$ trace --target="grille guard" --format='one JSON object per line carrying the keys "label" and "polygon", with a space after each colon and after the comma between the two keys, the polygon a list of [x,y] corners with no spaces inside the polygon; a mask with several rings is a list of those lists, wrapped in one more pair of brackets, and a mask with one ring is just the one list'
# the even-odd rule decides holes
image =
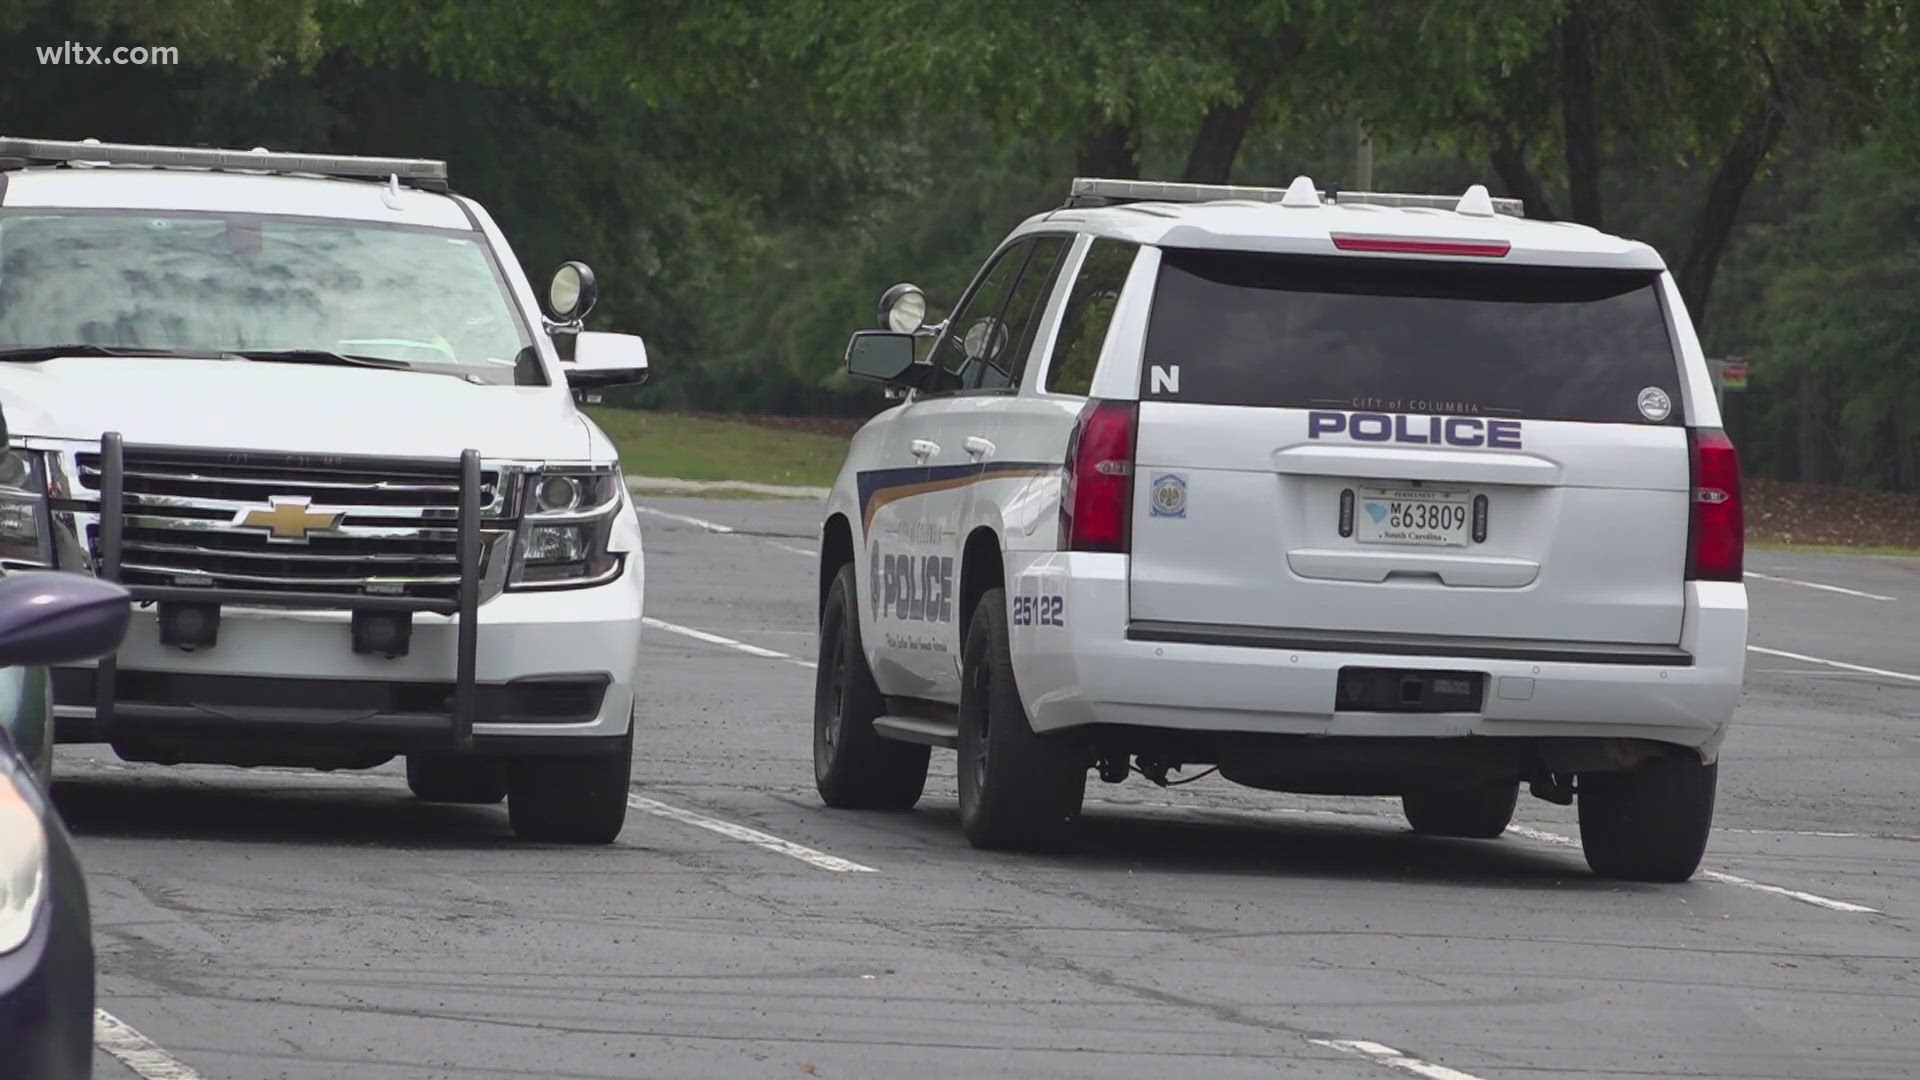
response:
{"label": "grille guard", "polygon": [[[473,723],[477,708],[477,615],[483,576],[481,534],[483,477],[479,450],[463,449],[458,459],[445,459],[446,478],[459,480],[459,500],[456,533],[456,557],[460,579],[454,600],[420,597],[360,595],[298,591],[265,591],[121,583],[122,541],[126,511],[124,489],[126,445],[119,432],[107,432],[101,438],[97,577],[125,585],[136,602],[178,601],[316,610],[369,610],[427,612],[456,617],[456,658],[450,738],[454,752],[471,752],[473,745]],[[117,679],[117,654],[110,654],[97,661],[94,705],[96,722],[112,737]],[[219,449],[171,446],[135,446],[139,449],[192,453],[220,453]]]}

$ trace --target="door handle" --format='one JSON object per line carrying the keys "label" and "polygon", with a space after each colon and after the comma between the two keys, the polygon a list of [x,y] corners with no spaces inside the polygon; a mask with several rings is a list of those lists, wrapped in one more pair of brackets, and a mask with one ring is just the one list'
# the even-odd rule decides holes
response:
{"label": "door handle", "polygon": [[963,445],[969,454],[978,457],[990,456],[995,451],[995,444],[986,438],[977,435],[966,437]]}
{"label": "door handle", "polygon": [[910,444],[910,449],[915,457],[924,460],[938,454],[940,449],[938,444],[928,439],[914,439]]}

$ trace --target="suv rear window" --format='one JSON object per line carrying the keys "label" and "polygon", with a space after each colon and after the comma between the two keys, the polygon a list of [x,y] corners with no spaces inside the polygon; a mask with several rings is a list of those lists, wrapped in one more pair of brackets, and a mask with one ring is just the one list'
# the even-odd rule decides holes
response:
{"label": "suv rear window", "polygon": [[[1142,367],[1141,399],[1188,403],[1502,416],[1575,421],[1649,423],[1639,404],[1643,391],[1658,387],[1670,403],[1679,399],[1679,371],[1656,272],[1486,265],[1168,249],[1162,258]],[[1683,423],[1678,409],[1669,407],[1661,422]]]}

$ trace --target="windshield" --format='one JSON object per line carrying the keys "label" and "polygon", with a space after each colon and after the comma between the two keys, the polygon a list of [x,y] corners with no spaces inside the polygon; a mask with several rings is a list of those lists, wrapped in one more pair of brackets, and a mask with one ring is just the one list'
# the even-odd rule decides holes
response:
{"label": "windshield", "polygon": [[[1654,272],[1168,250],[1163,259],[1146,343],[1142,398],[1190,403],[1470,414],[1616,423],[1682,423],[1675,410],[1643,414],[1640,395],[1656,388],[1668,401],[1679,399],[1679,368]],[[1155,367],[1180,371],[1174,386],[1155,389],[1147,379]]]}
{"label": "windshield", "polygon": [[0,212],[0,349],[74,345],[189,353],[305,350],[371,357],[495,384],[544,385],[547,380],[480,233],[354,221],[178,211],[110,212],[22,209]]}

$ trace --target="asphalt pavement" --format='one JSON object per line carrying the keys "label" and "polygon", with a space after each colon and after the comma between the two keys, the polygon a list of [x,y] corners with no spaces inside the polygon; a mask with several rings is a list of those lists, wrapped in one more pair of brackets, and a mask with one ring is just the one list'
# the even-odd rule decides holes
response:
{"label": "asphalt pavement", "polygon": [[959,835],[950,757],[938,755],[926,798],[912,813],[826,811],[812,791],[810,745],[817,507],[808,501],[648,498],[648,682],[628,827],[611,849],[517,843],[500,809],[414,803],[396,763],[364,774],[122,764],[105,747],[63,747],[57,795],[90,873],[105,1024],[95,1075],[112,1080],[421,1080],[444,1077],[1209,1077],[1613,1077],[1864,1078],[1920,1075],[1920,560],[1749,553],[1754,616],[1748,692],[1723,758],[1718,818],[1703,874],[1685,885],[1628,885],[1592,878],[1579,854],[1572,810],[1523,797],[1516,828],[1498,842],[1414,837],[1391,800],[1294,797],[1237,788],[1215,777],[1175,789],[1090,782],[1087,826],[1071,851],[1047,856],[977,853]]}

